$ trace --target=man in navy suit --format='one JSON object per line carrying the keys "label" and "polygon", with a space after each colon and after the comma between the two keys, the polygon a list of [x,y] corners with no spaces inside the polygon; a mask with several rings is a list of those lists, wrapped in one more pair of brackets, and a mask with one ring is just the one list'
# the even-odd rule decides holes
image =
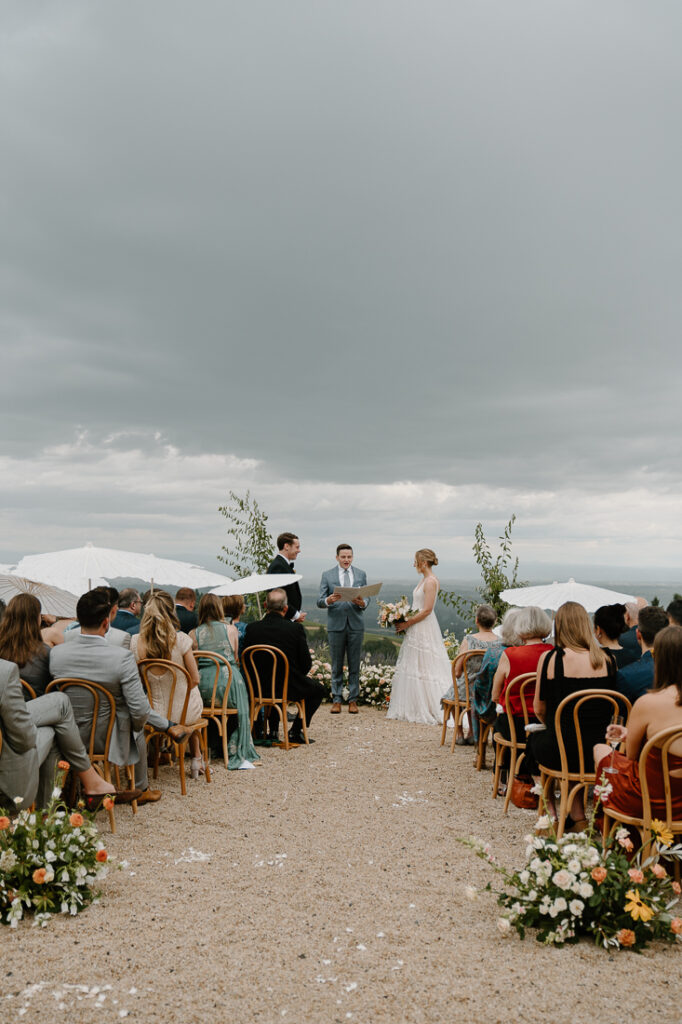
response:
{"label": "man in navy suit", "polygon": [[334,591],[336,587],[361,587],[367,584],[365,571],[352,566],[353,550],[347,543],[337,545],[336,554],[337,566],[322,574],[317,606],[328,610],[328,634],[332,666],[332,714],[341,713],[344,659],[347,653],[349,684],[349,713],[358,714],[359,675],[364,626],[363,614],[369,604],[368,600],[358,597],[351,602],[342,600]]}
{"label": "man in navy suit", "polygon": [[640,659],[621,668],[616,677],[616,688],[627,697],[633,703],[641,696],[649,690],[653,684],[654,674],[653,647],[656,634],[668,625],[668,615],[661,607],[647,606],[640,609],[638,613],[637,637],[641,652]]}

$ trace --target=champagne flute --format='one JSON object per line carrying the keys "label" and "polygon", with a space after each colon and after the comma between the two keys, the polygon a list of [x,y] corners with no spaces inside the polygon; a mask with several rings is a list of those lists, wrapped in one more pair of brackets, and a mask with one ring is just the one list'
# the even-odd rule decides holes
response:
{"label": "champagne flute", "polygon": [[[609,737],[607,734],[607,741],[612,748],[612,752],[610,766],[604,769],[605,772],[611,774],[617,774],[619,770],[613,767],[615,751],[617,747],[620,743],[621,739],[612,735]],[[618,714],[614,714],[611,720],[610,726],[623,727],[625,723],[622,715]]]}

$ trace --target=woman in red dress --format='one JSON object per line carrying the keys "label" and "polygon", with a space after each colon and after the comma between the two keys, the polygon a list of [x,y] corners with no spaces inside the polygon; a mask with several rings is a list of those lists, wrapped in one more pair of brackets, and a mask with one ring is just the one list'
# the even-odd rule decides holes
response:
{"label": "woman in red dress", "polygon": [[[651,690],[637,699],[633,706],[627,727],[610,725],[607,730],[607,737],[626,742],[626,756],[615,751],[613,764],[618,773],[604,776],[613,787],[608,799],[609,806],[633,817],[642,817],[643,807],[638,765],[640,753],[647,740],[662,730],[677,725],[682,728],[682,626],[669,626],[657,633],[654,643],[654,682]],[[666,817],[660,750],[654,746],[647,757],[647,776],[653,817]],[[673,818],[682,819],[682,739],[671,745],[668,757],[671,780]],[[594,746],[596,777],[600,781],[604,769],[610,765],[612,752],[608,744],[600,743]]]}

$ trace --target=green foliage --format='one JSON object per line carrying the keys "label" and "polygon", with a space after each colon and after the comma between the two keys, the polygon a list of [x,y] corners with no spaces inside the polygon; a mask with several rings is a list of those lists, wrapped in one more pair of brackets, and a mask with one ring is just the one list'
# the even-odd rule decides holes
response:
{"label": "green foliage", "polygon": [[[228,544],[221,547],[222,554],[218,554],[218,559],[223,562],[240,578],[253,574],[265,573],[275,553],[275,542],[267,528],[268,517],[260,508],[256,500],[252,498],[249,490],[243,498],[231,491],[229,491],[230,504],[219,507],[219,511],[227,520]],[[247,607],[247,617],[253,617],[259,607],[257,600],[253,595],[245,598]]]}
{"label": "green foliage", "polygon": [[654,596],[650,603],[652,607],[653,606],[656,607],[660,607],[661,605],[660,598],[659,600],[658,596]]}
{"label": "green foliage", "polygon": [[452,607],[461,615],[468,618],[472,616],[478,604],[483,603],[490,604],[496,611],[500,619],[510,606],[500,598],[501,592],[512,587],[521,587],[527,584],[518,580],[518,558],[512,559],[511,538],[512,529],[516,516],[512,515],[499,539],[500,543],[500,551],[494,558],[480,522],[476,524],[473,548],[474,556],[480,570],[483,585],[477,589],[481,600],[473,600],[458,595],[453,591],[442,591],[439,596],[443,603]]}

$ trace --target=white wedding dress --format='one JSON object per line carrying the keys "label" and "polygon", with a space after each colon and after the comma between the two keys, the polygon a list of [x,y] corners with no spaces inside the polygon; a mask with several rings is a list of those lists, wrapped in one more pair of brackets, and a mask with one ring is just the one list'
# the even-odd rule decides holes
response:
{"label": "white wedding dress", "polygon": [[[407,629],[400,651],[393,680],[390,701],[387,718],[434,725],[442,723],[441,699],[452,683],[451,665],[436,616],[433,610],[426,618]],[[424,580],[413,590],[412,607],[419,612],[424,608]]]}

